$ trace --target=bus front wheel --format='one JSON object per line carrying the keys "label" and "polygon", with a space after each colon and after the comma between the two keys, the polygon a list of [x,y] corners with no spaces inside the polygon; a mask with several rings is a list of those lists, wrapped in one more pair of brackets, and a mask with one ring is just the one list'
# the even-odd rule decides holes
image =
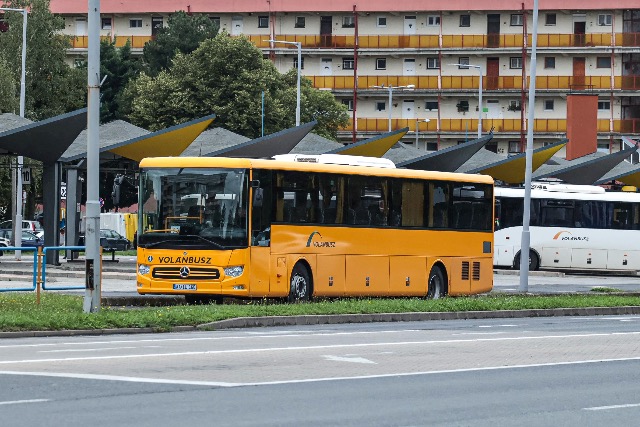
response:
{"label": "bus front wheel", "polygon": [[429,273],[428,284],[427,299],[438,299],[445,295],[445,282],[444,275],[440,267],[434,266]]}
{"label": "bus front wheel", "polygon": [[302,263],[297,263],[293,268],[290,279],[290,290],[288,298],[288,302],[292,302],[294,303],[307,301],[310,299],[311,287],[311,281],[309,273],[306,267]]}
{"label": "bus front wheel", "polygon": [[[538,270],[539,266],[539,259],[536,253],[535,252],[530,250],[529,255],[529,271],[534,271]],[[520,268],[520,251],[516,256],[514,262],[514,269],[519,270]]]}

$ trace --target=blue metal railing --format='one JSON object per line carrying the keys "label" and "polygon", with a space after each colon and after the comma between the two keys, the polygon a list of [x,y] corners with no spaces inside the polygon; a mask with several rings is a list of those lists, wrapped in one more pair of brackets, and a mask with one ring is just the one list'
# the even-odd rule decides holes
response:
{"label": "blue metal railing", "polygon": [[[56,246],[52,247],[43,247],[42,268],[42,290],[72,290],[85,289],[85,285],[79,286],[67,286],[51,287],[47,287],[46,282],[46,269],[47,261],[46,263],[47,252],[53,250],[61,250],[82,251],[86,251],[86,246]],[[35,284],[35,277],[34,282]]]}
{"label": "blue metal railing", "polygon": [[1,288],[0,292],[7,292],[28,291],[32,291],[36,290],[37,284],[37,270],[38,264],[37,260],[38,254],[38,247],[0,247],[0,251],[12,251],[33,252],[33,281],[32,287],[28,288]]}

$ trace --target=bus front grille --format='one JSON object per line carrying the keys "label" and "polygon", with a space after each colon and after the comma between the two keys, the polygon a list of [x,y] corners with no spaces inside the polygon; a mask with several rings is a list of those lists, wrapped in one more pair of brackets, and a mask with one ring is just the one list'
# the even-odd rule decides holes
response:
{"label": "bus front grille", "polygon": [[185,267],[177,266],[168,266],[166,267],[157,267],[153,269],[152,277],[157,279],[174,280],[216,280],[220,278],[220,273],[217,268],[203,267],[191,267],[185,270]]}

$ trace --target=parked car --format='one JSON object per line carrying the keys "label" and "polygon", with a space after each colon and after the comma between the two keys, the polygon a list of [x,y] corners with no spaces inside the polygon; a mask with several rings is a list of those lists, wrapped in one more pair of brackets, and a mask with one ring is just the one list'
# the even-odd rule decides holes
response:
{"label": "parked car", "polygon": [[[33,233],[29,231],[24,231],[23,229],[21,239],[21,246],[26,247],[33,247],[44,246],[44,239],[40,238]],[[7,229],[0,229],[0,246],[10,247],[14,246],[13,235],[13,230]]]}
{"label": "parked car", "polygon": [[[100,229],[100,244],[103,248],[103,251],[125,251],[131,249],[131,242],[123,236],[114,230],[108,229]],[[84,234],[80,234],[78,241],[78,246],[85,246],[84,239]]]}
{"label": "parked car", "polygon": [[[22,220],[22,230],[26,231],[35,232],[43,230],[40,222],[36,221],[26,220]],[[0,223],[0,229],[5,230],[13,230],[13,220],[7,220]]]}

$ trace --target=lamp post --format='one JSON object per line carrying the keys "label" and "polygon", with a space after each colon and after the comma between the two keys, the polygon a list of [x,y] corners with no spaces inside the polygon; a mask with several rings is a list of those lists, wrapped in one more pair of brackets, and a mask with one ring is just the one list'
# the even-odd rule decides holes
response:
{"label": "lamp post", "polygon": [[415,85],[397,86],[388,85],[390,86],[380,85],[375,85],[370,88],[383,89],[387,89],[388,91],[388,127],[388,131],[391,132],[392,128],[391,124],[392,122],[392,113],[391,109],[392,103],[392,97],[393,89],[403,89],[405,88],[410,89],[414,89]]}
{"label": "lamp post", "polygon": [[[21,247],[21,237],[22,232],[23,204],[22,176],[23,156],[17,156],[16,184],[16,214],[14,224],[14,247]],[[27,31],[27,9],[6,8],[0,7],[0,10],[7,11],[13,11],[22,13],[23,17],[22,36],[21,78],[20,91],[20,116],[24,118],[25,114],[25,97],[26,75],[26,53]],[[21,260],[21,251],[15,251],[15,259]]]}
{"label": "lamp post", "polygon": [[[421,120],[416,118],[415,133],[415,141],[416,149],[418,148],[419,136],[419,123],[422,122],[426,122],[426,123],[430,122],[430,119],[425,119]],[[426,142],[425,143],[425,152],[427,148]]]}
{"label": "lamp post", "polygon": [[480,65],[462,64],[457,63],[455,64],[448,64],[453,66],[457,66],[461,68],[474,68],[478,70],[479,74],[479,104],[478,109],[479,113],[478,118],[478,138],[481,138],[482,134],[482,116],[483,110],[482,106],[483,84],[483,70]]}
{"label": "lamp post", "polygon": [[269,39],[268,42],[274,43],[278,43],[294,45],[297,47],[297,93],[296,116],[296,126],[300,126],[300,111],[301,113],[300,107],[301,95],[300,91],[301,69],[301,42],[280,41],[273,39]]}

